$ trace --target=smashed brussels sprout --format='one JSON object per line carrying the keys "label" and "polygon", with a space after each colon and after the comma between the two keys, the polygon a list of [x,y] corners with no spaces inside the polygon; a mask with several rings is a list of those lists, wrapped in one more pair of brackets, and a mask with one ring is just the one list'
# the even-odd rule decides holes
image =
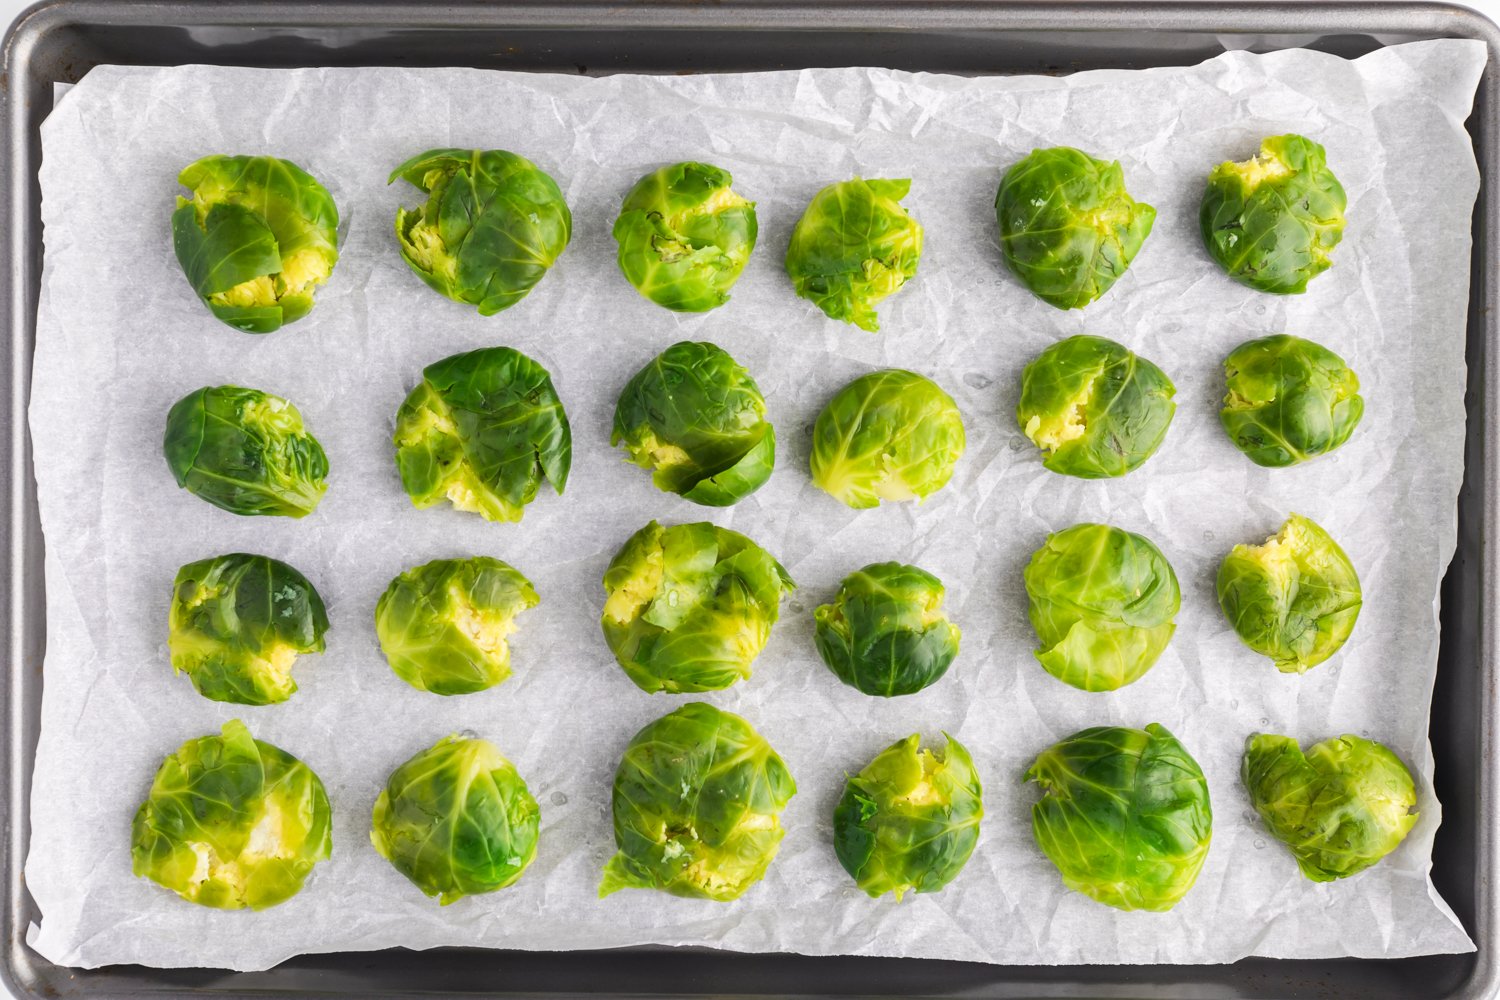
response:
{"label": "smashed brussels sprout", "polygon": [[898,902],[906,891],[925,893],[940,891],[960,873],[976,846],[983,810],[980,778],[967,749],[946,733],[947,752],[920,749],[921,736],[918,732],[884,749],[858,774],[849,778],[833,817],[835,851],[842,866],[871,898],[893,892]]}
{"label": "smashed brussels sprout", "polygon": [[1040,754],[1023,778],[1038,783],[1043,793],[1032,809],[1032,829],[1037,844],[1060,871],[1066,887],[1121,910],[1168,911],[1191,889],[1207,856],[1212,830],[1212,813],[1207,782],[1197,762],[1165,727],[1152,723],[1143,730],[1121,727],[1095,727],[1078,732]]}
{"label": "smashed brussels sprout", "polygon": [[319,442],[306,430],[301,413],[287,400],[256,389],[220,385],[198,389],[175,403],[167,415],[163,446],[165,458],[178,486],[215,506],[239,515],[273,515],[300,518],[314,511],[327,488],[328,460]]}
{"label": "smashed brussels sprout", "polygon": [[1327,163],[1323,146],[1297,134],[1264,138],[1257,156],[1245,162],[1223,162],[1212,170],[1200,208],[1200,229],[1209,254],[1234,280],[1260,291],[1283,294],[1304,292],[1309,281],[1331,266],[1330,254],[1340,241],[1345,225],[1346,195]]}
{"label": "smashed brussels sprout", "polygon": [[1235,349],[1223,362],[1228,390],[1220,415],[1223,427],[1236,446],[1256,464],[1268,467],[1286,467],[1337,449],[1348,440],[1365,411],[1357,377],[1340,357],[1321,345],[1301,338],[1280,334],[1245,342]]}
{"label": "smashed brussels sprout", "polygon": [[776,854],[784,834],[779,815],[797,791],[792,775],[770,745],[745,719],[703,703],[690,703],[650,723],[633,737],[616,771],[612,796],[613,825],[617,853],[606,863],[599,892],[601,898],[625,888],[655,888],[678,896],[727,901],[735,899],[761,878]]}
{"label": "smashed brussels sprout", "polygon": [[1017,419],[1025,435],[1044,452],[1044,467],[1054,472],[1086,479],[1121,477],[1147,461],[1161,445],[1175,412],[1175,386],[1157,366],[1112,340],[1079,334],[1050,346],[1024,368]]}
{"label": "smashed brussels sprout", "polygon": [[1152,206],[1135,201],[1126,190],[1120,163],[1102,161],[1069,146],[1034,150],[1006,172],[997,191],[995,206],[1003,259],[1018,279],[1037,296],[1058,309],[1082,308],[1105,294],[1126,271],[1152,230],[1157,211]]}
{"label": "smashed brussels sprout", "polygon": [[827,186],[816,194],[793,230],[784,265],[798,295],[817,305],[827,316],[872,332],[880,329],[875,307],[915,275],[923,246],[923,229],[899,202],[909,192],[910,180],[856,179]]}
{"label": "smashed brussels sprout", "polygon": [[784,568],[771,555],[742,534],[704,522],[664,527],[654,520],[633,535],[611,561],[602,579],[607,596],[600,622],[609,647],[631,681],[646,692],[696,692],[723,689],[750,675],[752,662],[760,654],[779,615],[780,600],[796,587]]}
{"label": "smashed brussels sprout", "polygon": [[158,768],[148,796],[135,815],[132,826],[132,868],[134,875],[147,877],[192,903],[222,909],[263,909],[282,902],[298,893],[315,865],[331,856],[331,808],[322,782],[306,764],[273,745],[254,739],[243,723],[233,719],[222,726],[221,735],[208,735],[187,741]]}
{"label": "smashed brussels sprout", "polygon": [[1344,552],[1324,529],[1308,518],[1293,513],[1277,533],[1260,546],[1237,544],[1222,562],[1217,579],[1218,598],[1226,618],[1247,647],[1272,659],[1280,671],[1302,673],[1326,660],[1340,649],[1354,628],[1362,602],[1362,592],[1355,569]]}
{"label": "smashed brussels sprout", "polygon": [[455,301],[477,307],[480,314],[488,316],[515,305],[531,291],[566,248],[571,236],[571,213],[555,181],[531,161],[503,150],[433,149],[412,158],[392,172],[388,184],[402,178],[428,196],[422,207],[398,210],[394,225],[403,257],[414,273],[433,289]]}
{"label": "smashed brussels sprout", "polygon": [[844,578],[834,602],[815,609],[815,643],[822,660],[841,681],[867,694],[888,697],[916,693],[943,677],[959,651],[960,629],[948,621],[942,610],[946,590],[939,579],[918,567],[892,562],[870,564]]}
{"label": "smashed brussels sprout", "polygon": [[757,236],[755,205],[733,192],[730,172],[699,162],[681,162],[644,175],[627,195],[613,228],[621,271],[642,296],[671,310],[702,313],[724,304],[753,251]]}
{"label": "smashed brussels sprout", "polygon": [[267,156],[215,156],[198,160],[181,171],[178,182],[192,191],[192,198],[179,197],[172,218],[174,250],[189,284],[219,320],[240,330],[255,334],[270,333],[305,316],[314,306],[314,292],[328,280],[338,259],[338,212],[330,193],[315,179],[290,161]]}
{"label": "smashed brussels sprout", "polygon": [[765,417],[765,402],[754,379],[725,351],[713,344],[682,341],[673,345],[634,375],[622,391],[615,411],[611,445],[624,445],[635,465],[652,470],[656,487],[706,506],[730,506],[757,490],[771,476],[775,455],[775,430]]}
{"label": "smashed brussels sprout", "polygon": [[494,347],[454,355],[430,365],[398,411],[395,430],[396,460],[404,488],[416,508],[427,508],[447,500],[458,510],[478,513],[488,521],[519,521],[545,478],[561,496],[571,467],[572,441],[568,419],[547,370],[525,354],[507,347]]}
{"label": "smashed brussels sprout", "polygon": [[293,567],[266,556],[232,553],[188,564],[177,571],[169,617],[169,651],[174,673],[186,673],[199,693],[210,700],[250,705],[264,705],[286,701],[298,688],[290,673],[298,654],[324,651],[324,635],[329,625],[325,607],[313,585]]}

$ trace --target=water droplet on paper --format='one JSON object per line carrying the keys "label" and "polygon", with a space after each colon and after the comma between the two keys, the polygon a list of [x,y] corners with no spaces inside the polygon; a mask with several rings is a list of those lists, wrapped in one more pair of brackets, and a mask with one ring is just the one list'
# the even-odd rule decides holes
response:
{"label": "water droplet on paper", "polygon": [[561,806],[567,804],[568,800],[567,796],[560,791],[555,791],[550,795],[550,800],[554,805]]}

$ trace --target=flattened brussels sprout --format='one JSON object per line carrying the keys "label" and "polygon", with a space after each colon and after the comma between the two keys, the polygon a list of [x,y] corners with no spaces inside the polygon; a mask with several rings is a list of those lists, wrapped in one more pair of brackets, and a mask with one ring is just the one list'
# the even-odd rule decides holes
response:
{"label": "flattened brussels sprout", "polygon": [[1160,368],[1114,341],[1080,334],[1048,347],[1024,368],[1017,419],[1025,435],[1044,452],[1044,467],[1054,472],[1089,479],[1117,477],[1136,469],[1154,454],[1164,439],[1175,412],[1175,386]]}
{"label": "flattened brussels sprout", "polygon": [[888,697],[916,693],[943,677],[959,651],[960,629],[948,621],[942,610],[946,590],[938,578],[917,567],[894,562],[870,564],[844,578],[834,602],[815,609],[815,642],[822,660],[841,681],[867,694]]}
{"label": "flattened brussels sprout", "polygon": [[654,888],[678,896],[725,901],[734,900],[763,877],[784,836],[779,815],[796,792],[796,784],[781,758],[745,719],[703,703],[690,703],[652,722],[637,733],[623,755],[613,783],[612,806],[616,853],[605,866],[599,893],[601,898],[625,888]]}
{"label": "flattened brussels sprout", "polygon": [[1207,856],[1212,828],[1212,813],[1207,782],[1198,764],[1174,736],[1157,723],[1142,730],[1120,727],[1095,727],[1078,732],[1043,752],[1025,773],[1024,780],[1037,782],[1043,794],[1032,808],[1032,829],[1037,844],[1060,871],[1066,887],[1121,910],[1168,911],[1191,889]]}
{"label": "flattened brussels sprout", "polygon": [[1224,361],[1227,394],[1220,414],[1222,425],[1235,445],[1256,464],[1268,467],[1287,467],[1335,450],[1347,441],[1365,412],[1357,377],[1337,354],[1313,342],[1281,333],[1240,344]]}
{"label": "flattened brussels sprout", "polygon": [[208,735],[187,741],[158,768],[148,796],[135,815],[132,826],[132,868],[134,875],[147,877],[192,903],[220,909],[263,909],[285,901],[299,892],[315,864],[331,856],[331,809],[322,782],[306,764],[273,745],[254,739],[241,721],[232,720],[224,724],[220,735]]}
{"label": "flattened brussels sprout", "polygon": [[661,168],[642,177],[628,193],[613,228],[621,271],[642,296],[671,310],[690,312],[705,312],[728,302],[729,290],[739,278],[757,241],[756,206],[731,190],[732,177],[728,171],[699,162],[684,162]]}
{"label": "flattened brussels sprout", "polygon": [[1356,624],[1363,596],[1355,569],[1345,553],[1324,529],[1304,516],[1292,514],[1277,533],[1260,546],[1237,544],[1222,562],[1217,579],[1217,593],[1224,615],[1246,646],[1272,659],[1279,671],[1302,673],[1328,659],[1341,648]]}
{"label": "flattened brussels sprout", "polygon": [[291,161],[267,156],[215,156],[200,159],[182,170],[178,182],[192,191],[191,198],[178,197],[172,220],[174,250],[189,284],[219,320],[246,333],[270,333],[305,316],[314,306],[314,292],[328,280],[338,259],[338,212],[330,193],[315,179]]}
{"label": "flattened brussels sprout", "polygon": [[329,625],[324,604],[312,584],[297,569],[269,557],[234,552],[185,565],[177,572],[169,615],[169,650],[174,673],[186,673],[199,693],[210,700],[250,705],[264,705],[286,701],[298,688],[290,673],[298,654],[324,651],[324,635]]}
{"label": "flattened brussels sprout", "polygon": [[607,567],[603,580],[607,597],[600,623],[609,647],[631,681],[646,692],[696,692],[723,689],[750,675],[752,662],[760,654],[779,615],[780,600],[796,587],[784,568],[771,555],[742,534],[704,522],[663,527],[653,520],[629,539]]}
{"label": "flattened brussels sprout", "polygon": [[570,242],[572,215],[554,179],[524,157],[502,150],[433,149],[413,157],[392,172],[388,184],[402,178],[428,196],[423,206],[397,212],[395,228],[403,257],[414,273],[433,289],[455,301],[475,306],[486,317],[517,304],[545,275]]}
{"label": "flattened brussels sprout", "polygon": [[545,478],[561,496],[566,485],[572,458],[571,430],[548,370],[526,355],[507,347],[494,347],[451,356],[429,366],[398,412],[394,440],[402,485],[416,508],[427,508],[447,500],[458,510],[478,513],[488,521],[519,521]]}
{"label": "flattened brussels sprout", "polygon": [[754,379],[726,352],[712,343],[683,342],[675,343],[638,372],[624,387],[615,411],[611,445],[624,444],[634,464],[654,471],[653,480],[657,488],[706,506],[731,506],[766,483],[774,467],[775,430],[765,417],[765,401]]}

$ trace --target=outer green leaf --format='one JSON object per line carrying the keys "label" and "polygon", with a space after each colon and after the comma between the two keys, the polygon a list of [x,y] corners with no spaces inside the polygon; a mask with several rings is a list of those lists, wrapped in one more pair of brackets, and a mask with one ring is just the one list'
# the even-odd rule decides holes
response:
{"label": "outer green leaf", "polygon": [[945,590],[938,578],[917,567],[894,562],[871,564],[844,578],[834,602],[815,609],[815,643],[824,662],[841,681],[865,693],[887,697],[916,693],[941,679],[959,652],[960,631],[942,612]]}
{"label": "outer green leaf", "polygon": [[1220,414],[1223,426],[1236,446],[1259,466],[1286,467],[1337,449],[1349,438],[1365,411],[1357,377],[1337,354],[1313,342],[1281,333],[1240,344],[1224,361],[1228,394]]}

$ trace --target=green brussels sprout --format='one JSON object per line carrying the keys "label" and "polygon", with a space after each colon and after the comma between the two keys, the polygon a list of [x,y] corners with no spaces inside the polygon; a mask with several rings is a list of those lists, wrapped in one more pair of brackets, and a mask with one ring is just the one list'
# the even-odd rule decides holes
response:
{"label": "green brussels sprout", "polygon": [[1307,518],[1293,513],[1277,533],[1260,546],[1237,544],[1220,565],[1216,591],[1225,617],[1247,647],[1273,660],[1279,671],[1302,673],[1335,654],[1353,631],[1363,599],[1357,574],[1346,554],[1321,526]]}
{"label": "green brussels sprout", "polygon": [[547,370],[531,358],[509,347],[494,347],[451,356],[424,368],[423,379],[409,394],[397,414],[394,441],[402,485],[416,508],[427,508],[447,500],[458,510],[479,513],[486,521],[519,521],[545,478],[561,496],[571,467],[572,447],[570,424]]}
{"label": "green brussels sprout", "polygon": [[650,723],[633,737],[620,762],[613,782],[612,807],[616,854],[605,864],[599,898],[625,888],[655,888],[677,896],[726,901],[736,899],[763,876],[784,837],[779,815],[797,791],[795,781],[774,749],[745,719],[703,703],[689,703]]}
{"label": "green brussels sprout", "polygon": [[1354,875],[1375,864],[1398,847],[1418,819],[1417,794],[1412,775],[1399,757],[1380,743],[1349,734],[1316,743],[1305,756],[1294,738],[1270,734],[1257,734],[1248,739],[1240,773],[1253,805],[1273,837],[1289,846],[1303,875],[1314,882],[1326,882]]}
{"label": "green brussels sprout", "polygon": [[508,636],[516,629],[515,616],[540,602],[530,580],[502,560],[483,556],[464,559],[439,559],[404,571],[394,579],[376,603],[375,624],[381,648],[395,674],[415,688],[444,696],[482,691],[500,683],[511,675]]}
{"label": "green brussels sprout", "polygon": [[668,309],[687,312],[706,312],[728,302],[730,289],[739,278],[755,246],[758,232],[755,205],[733,192],[730,172],[699,162],[684,162],[661,168],[642,177],[626,196],[613,228],[621,271],[642,296]]}
{"label": "green brussels sprout", "polygon": [[1311,341],[1283,334],[1248,341],[1235,349],[1223,362],[1228,386],[1220,421],[1235,445],[1256,464],[1268,467],[1287,467],[1335,450],[1347,441],[1365,412],[1357,377],[1337,354]]}
{"label": "green brussels sprout", "polygon": [[1308,282],[1331,266],[1330,254],[1341,240],[1345,224],[1346,193],[1328,167],[1324,147],[1302,136],[1293,134],[1264,138],[1257,156],[1245,162],[1224,162],[1212,169],[1200,208],[1200,228],[1208,253],[1232,279],[1260,291],[1282,294],[1304,293]]}
{"label": "green brussels sprout", "polygon": [[255,334],[270,333],[307,315],[314,305],[314,292],[328,280],[338,259],[338,211],[330,194],[319,182],[291,161],[268,156],[214,156],[194,161],[179,174],[178,182],[192,191],[192,198],[179,198],[171,220],[175,253],[189,284],[217,318],[236,329]]}
{"label": "green brussels sprout", "polygon": [[1168,911],[1191,889],[1207,856],[1212,828],[1212,812],[1207,782],[1197,762],[1171,733],[1154,722],[1143,730],[1121,727],[1095,727],[1076,733],[1043,752],[1025,773],[1024,781],[1037,783],[1043,795],[1032,807],[1032,831],[1037,844],[1061,873],[1065,886],[1120,910]]}
{"label": "green brussels sprout", "polygon": [[1053,344],[1024,367],[1017,420],[1026,436],[1044,452],[1044,467],[1058,473],[1088,479],[1121,477],[1147,461],[1161,445],[1175,412],[1175,385],[1157,366],[1115,342],[1099,337],[1078,335]]}
{"label": "green brussels sprout", "polygon": [[820,413],[813,430],[810,466],[813,482],[836,499],[855,509],[875,507],[883,500],[896,501],[921,500],[945,486],[966,447],[964,421],[953,399],[931,380],[906,370],[886,369],[862,375],[840,390]]}
{"label": "green brussels sprout", "polygon": [[1175,573],[1161,551],[1144,536],[1104,524],[1079,524],[1051,535],[1032,556],[1024,572],[1030,619],[1042,646],[1034,654],[1050,675],[1084,691],[1112,691],[1138,680],[1153,666],[1175,632],[1175,617],[1180,607],[1180,589]]}
{"label": "green brussels sprout", "polygon": [[254,739],[241,720],[224,723],[220,735],[206,735],[186,742],[158,768],[147,798],[133,817],[132,829],[132,868],[134,875],[147,877],[192,903],[220,909],[263,909],[285,901],[299,892],[315,865],[331,856],[331,808],[322,782],[306,764],[273,745]]}
{"label": "green brussels sprout", "polygon": [[503,150],[432,149],[411,158],[391,173],[388,184],[402,178],[428,196],[425,204],[412,210],[398,209],[394,225],[403,257],[414,273],[436,291],[457,302],[475,306],[481,315],[489,316],[515,305],[541,280],[570,242],[572,220],[570,211],[554,179],[527,159]]}
{"label": "green brussels sprout", "polygon": [[943,676],[958,653],[961,633],[941,611],[946,589],[938,578],[915,566],[886,562],[868,565],[844,578],[833,603],[815,609],[815,645],[826,666],[842,681],[868,695],[888,697],[911,694],[930,686]]}
{"label": "green brussels sprout", "polygon": [[796,587],[784,568],[770,554],[742,534],[704,522],[663,527],[653,520],[630,538],[611,561],[602,579],[607,596],[600,622],[607,642],[626,675],[643,691],[681,693],[723,689],[750,675],[752,662],[760,654],[779,615],[780,600]]}
{"label": "green brussels sprout", "polygon": [[922,736],[918,733],[898,741],[877,755],[859,774],[849,778],[833,817],[835,851],[842,866],[871,898],[893,892],[898,902],[907,890],[923,893],[940,891],[962,871],[977,843],[983,810],[980,778],[968,752],[959,742],[946,734],[947,752],[919,749]]}
{"label": "green brussels sprout", "polygon": [[899,202],[910,190],[910,180],[856,179],[823,187],[813,198],[792,233],[784,264],[797,294],[818,306],[827,316],[875,333],[880,328],[875,306],[915,276],[923,245],[923,229]]}
{"label": "green brussels sprout", "polygon": [[174,673],[186,673],[199,693],[210,700],[250,705],[264,705],[286,701],[298,688],[290,673],[298,654],[323,651],[329,622],[322,599],[311,583],[293,567],[269,557],[234,552],[184,565],[177,571],[169,617],[169,650]]}
{"label": "green brussels sprout", "polygon": [[1006,172],[996,193],[995,208],[1003,259],[1018,279],[1040,299],[1060,309],[1082,308],[1102,296],[1125,273],[1152,230],[1157,211],[1150,205],[1135,201],[1126,189],[1120,163],[1101,161],[1071,146],[1035,149]]}
{"label": "green brussels sprout", "polygon": [[315,510],[327,488],[328,460],[319,442],[306,429],[300,411],[286,399],[255,389],[232,386],[203,387],[183,397],[168,412],[163,443],[164,456],[178,486],[215,506],[239,515],[270,515],[300,518]]}
{"label": "green brussels sprout", "polygon": [[622,390],[615,412],[611,445],[624,444],[634,464],[654,471],[653,481],[658,488],[706,506],[730,506],[757,490],[771,476],[775,455],[775,430],[765,417],[765,401],[754,379],[726,352],[712,343],[681,342],[674,344],[638,372]]}

